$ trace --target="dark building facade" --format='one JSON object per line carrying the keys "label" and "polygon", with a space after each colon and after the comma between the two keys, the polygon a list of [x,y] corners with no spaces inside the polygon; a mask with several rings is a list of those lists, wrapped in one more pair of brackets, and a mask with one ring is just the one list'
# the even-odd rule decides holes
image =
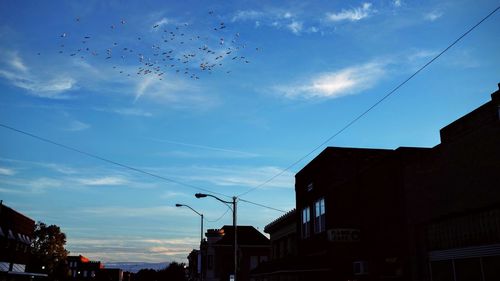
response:
{"label": "dark building facade", "polygon": [[[202,245],[203,265],[203,280],[210,281],[229,280],[230,275],[234,272],[234,227],[226,225],[220,229],[208,229],[206,235],[207,238]],[[246,281],[250,281],[250,271],[255,268],[261,263],[269,260],[270,252],[270,246],[269,239],[252,226],[237,226],[238,252],[238,272],[237,280]]]}
{"label": "dark building facade", "polygon": [[188,280],[193,281],[200,280],[201,266],[200,261],[199,263],[200,255],[200,251],[195,249],[193,249],[190,253],[187,258],[189,267],[188,268]]}
{"label": "dark building facade", "polygon": [[92,261],[85,257],[81,255],[77,256],[68,256],[67,260],[69,268],[69,272],[68,275],[70,280],[101,280],[98,278],[104,275],[99,273],[104,269],[103,263],[97,261]]}
{"label": "dark building facade", "polygon": [[296,174],[297,248],[298,259],[307,265],[307,269],[295,272],[297,280],[454,280],[500,280],[500,196],[500,90],[491,95],[491,101],[452,123],[441,130],[441,143],[433,148],[416,148],[402,147],[394,150],[328,147]]}
{"label": "dark building facade", "polygon": [[251,275],[252,279],[256,280],[279,281],[292,281],[297,280],[296,275],[299,270],[300,264],[304,264],[304,260],[299,262],[297,255],[297,231],[296,229],[297,213],[295,209],[293,209],[267,225],[263,231],[270,235],[271,251],[270,261],[261,263],[256,269],[252,270]]}
{"label": "dark building facade", "polygon": [[31,243],[34,237],[35,221],[5,205],[0,200],[0,280],[30,280],[44,278],[46,274],[26,272],[26,270],[33,258],[31,252]]}

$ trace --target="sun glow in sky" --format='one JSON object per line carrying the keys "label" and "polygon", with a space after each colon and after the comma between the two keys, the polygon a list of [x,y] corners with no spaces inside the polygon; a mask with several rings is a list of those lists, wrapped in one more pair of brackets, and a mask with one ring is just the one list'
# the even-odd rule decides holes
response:
{"label": "sun glow in sky", "polygon": [[[397,0],[375,1],[101,1],[6,1],[0,3],[0,123],[175,181],[170,182],[118,167],[0,127],[0,197],[4,203],[36,220],[59,225],[68,237],[67,247],[71,252],[106,262],[127,261],[185,261],[188,253],[199,244],[199,217],[187,208],[175,208],[176,203],[186,204],[205,214],[207,228],[219,228],[233,221],[225,205],[209,198],[196,199],[194,195],[199,187],[230,196],[240,194],[266,181],[309,152],[394,88],[499,5],[497,1],[415,1]],[[353,126],[327,144],[332,146],[390,148],[405,146],[431,147],[439,143],[439,129],[487,101],[500,80],[500,14],[496,13],[460,42]],[[294,174],[317,154],[319,150],[264,186],[244,195],[245,199],[284,210],[295,207]],[[240,202],[237,223],[262,228],[283,213]]]}

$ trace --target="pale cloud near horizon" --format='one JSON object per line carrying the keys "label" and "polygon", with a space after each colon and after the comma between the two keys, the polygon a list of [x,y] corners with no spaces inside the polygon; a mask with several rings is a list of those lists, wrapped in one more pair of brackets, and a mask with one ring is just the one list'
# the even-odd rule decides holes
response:
{"label": "pale cloud near horizon", "polygon": [[283,86],[275,86],[274,88],[278,93],[286,98],[293,99],[301,98],[304,99],[329,99],[336,98],[357,93],[372,87],[385,75],[385,64],[374,62],[370,62],[360,65],[352,66],[330,72],[325,72],[314,75],[308,79],[301,83]]}
{"label": "pale cloud near horizon", "polygon": [[186,254],[199,245],[199,237],[173,237],[169,239],[163,238],[146,238],[138,236],[130,236],[89,238],[85,237],[72,238],[70,235],[67,242],[67,247],[70,251],[79,253],[93,260],[98,260],[106,263],[119,262],[157,262],[161,260],[164,262],[173,262],[171,261],[185,262]]}
{"label": "pale cloud near horizon", "polygon": [[343,9],[341,12],[335,13],[334,12],[326,14],[326,19],[329,21],[335,22],[346,21],[358,21],[362,19],[366,18],[372,14],[373,13],[372,4],[367,2],[365,3],[364,3],[359,7],[354,8],[350,9]]}
{"label": "pale cloud near horizon", "polygon": [[125,178],[113,176],[108,176],[106,177],[94,178],[78,179],[77,181],[83,185],[90,186],[110,186],[125,185],[129,182]]}

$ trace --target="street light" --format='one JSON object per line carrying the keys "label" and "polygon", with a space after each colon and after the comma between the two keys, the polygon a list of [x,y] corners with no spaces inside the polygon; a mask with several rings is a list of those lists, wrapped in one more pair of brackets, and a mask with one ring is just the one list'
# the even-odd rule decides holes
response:
{"label": "street light", "polygon": [[[233,281],[237,281],[237,223],[236,219],[237,211],[237,197],[235,196],[232,197],[232,201],[226,201],[219,198],[213,195],[201,193],[196,193],[194,197],[199,198],[211,197],[223,203],[229,207],[232,211],[233,213],[233,217],[234,239],[234,277]],[[227,204],[232,204],[232,208]]]}
{"label": "street light", "polygon": [[199,259],[200,265],[200,280],[203,280],[203,268],[201,264],[202,258],[201,259],[202,255],[201,255],[203,240],[203,222],[204,218],[203,214],[200,213],[195,210],[189,206],[184,204],[178,204],[178,203],[174,206],[179,207],[186,207],[190,209],[201,217],[201,224],[200,243],[200,261]]}

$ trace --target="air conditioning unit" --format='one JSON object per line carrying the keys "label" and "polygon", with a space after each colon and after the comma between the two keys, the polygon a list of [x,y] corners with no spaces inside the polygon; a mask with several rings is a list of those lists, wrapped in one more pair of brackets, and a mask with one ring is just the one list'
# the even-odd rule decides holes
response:
{"label": "air conditioning unit", "polygon": [[354,275],[364,275],[368,274],[368,262],[366,261],[357,261],[353,262],[353,271]]}

